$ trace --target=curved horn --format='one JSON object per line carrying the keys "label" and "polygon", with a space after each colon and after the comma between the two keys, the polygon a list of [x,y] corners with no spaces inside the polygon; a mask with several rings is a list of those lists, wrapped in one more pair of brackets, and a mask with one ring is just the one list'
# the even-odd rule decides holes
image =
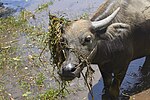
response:
{"label": "curved horn", "polygon": [[92,25],[94,29],[97,28],[99,28],[107,26],[115,17],[119,11],[120,9],[120,7],[118,7],[111,15],[104,19],[99,21],[92,22]]}

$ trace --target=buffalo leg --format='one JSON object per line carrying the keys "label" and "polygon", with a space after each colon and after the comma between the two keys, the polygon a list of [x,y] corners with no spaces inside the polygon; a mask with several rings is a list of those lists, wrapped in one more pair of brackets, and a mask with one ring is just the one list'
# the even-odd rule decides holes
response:
{"label": "buffalo leg", "polygon": [[123,70],[118,73],[114,73],[114,78],[110,88],[109,89],[110,95],[112,99],[113,100],[115,100],[119,97],[120,87],[125,76],[127,70],[127,66],[123,68],[125,68],[126,69],[121,69]]}
{"label": "buffalo leg", "polygon": [[141,70],[142,72],[142,74],[146,75],[150,70],[150,56],[146,56],[146,57],[145,61]]}
{"label": "buffalo leg", "polygon": [[112,74],[110,73],[102,72],[102,75],[104,83],[104,88],[106,93],[107,93],[111,85],[112,81]]}
{"label": "buffalo leg", "polygon": [[105,72],[101,72],[103,78],[104,84],[104,89],[103,90],[104,94],[102,95],[102,99],[105,100],[109,100],[110,97],[109,90],[110,87],[112,82],[112,74],[110,73]]}
{"label": "buffalo leg", "polygon": [[113,80],[112,73],[110,70],[109,72],[106,65],[105,65],[102,67],[106,69],[100,69],[103,79],[104,83],[104,89],[103,90],[104,94],[102,96],[102,100],[109,100],[110,96],[109,95],[109,89],[112,83],[112,78]]}

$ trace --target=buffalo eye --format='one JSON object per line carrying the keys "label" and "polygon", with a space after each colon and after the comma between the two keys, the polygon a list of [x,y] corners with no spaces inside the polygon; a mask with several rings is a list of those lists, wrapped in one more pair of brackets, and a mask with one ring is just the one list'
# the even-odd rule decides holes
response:
{"label": "buffalo eye", "polygon": [[65,40],[65,38],[64,37],[60,37],[60,42],[64,42]]}
{"label": "buffalo eye", "polygon": [[65,43],[67,43],[67,39],[63,37],[61,37],[60,40],[60,42],[64,44]]}
{"label": "buffalo eye", "polygon": [[87,43],[92,41],[92,36],[91,35],[87,35],[89,36],[85,37],[84,42]]}

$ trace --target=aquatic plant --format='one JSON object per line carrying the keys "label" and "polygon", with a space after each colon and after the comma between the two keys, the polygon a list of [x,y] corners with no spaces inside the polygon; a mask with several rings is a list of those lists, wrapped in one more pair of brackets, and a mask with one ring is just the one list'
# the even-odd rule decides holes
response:
{"label": "aquatic plant", "polygon": [[56,65],[58,68],[59,69],[62,63],[65,59],[65,54],[63,53],[63,49],[65,48],[63,44],[62,46],[61,37],[62,39],[62,34],[64,34],[64,27],[68,24],[68,20],[64,18],[63,17],[59,18],[53,15],[49,14],[49,25],[48,29],[49,31],[48,35],[49,33],[48,41],[49,49],[51,54],[52,64]]}

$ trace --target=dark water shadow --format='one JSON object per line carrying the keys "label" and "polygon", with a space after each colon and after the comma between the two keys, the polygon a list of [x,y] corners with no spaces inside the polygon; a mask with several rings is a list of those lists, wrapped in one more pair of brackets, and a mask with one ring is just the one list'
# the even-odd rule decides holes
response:
{"label": "dark water shadow", "polygon": [[[132,73],[130,71],[130,74],[127,74],[127,77],[125,77],[129,79],[127,80],[126,81],[126,82],[128,86],[127,85],[123,92],[129,95],[130,96],[137,94],[150,88],[150,66],[149,69],[144,69],[144,72],[143,69],[142,65],[138,66],[139,65],[133,65],[130,67],[133,67],[133,70],[129,70],[131,71],[136,70]],[[135,69],[135,66],[137,66],[137,69]]]}
{"label": "dark water shadow", "polygon": [[[143,58],[135,60],[130,63],[129,67],[123,82],[120,89],[120,100],[130,100],[128,99],[130,98],[126,97],[127,96],[131,96],[146,90],[150,88],[150,73],[146,75],[143,75],[143,73],[141,73],[142,66],[145,60],[145,58]],[[102,95],[103,83],[102,77],[93,87],[93,92],[94,100],[103,100],[101,99]],[[89,92],[88,95],[88,100],[92,100],[91,94]],[[124,96],[122,95],[126,95],[126,96]]]}
{"label": "dark water shadow", "polygon": [[138,83],[133,84],[133,87],[131,88],[129,88],[123,92],[129,93],[127,94],[131,96],[139,93],[149,89],[150,87],[150,74],[147,75],[145,77],[145,75],[140,77],[137,81]]}

